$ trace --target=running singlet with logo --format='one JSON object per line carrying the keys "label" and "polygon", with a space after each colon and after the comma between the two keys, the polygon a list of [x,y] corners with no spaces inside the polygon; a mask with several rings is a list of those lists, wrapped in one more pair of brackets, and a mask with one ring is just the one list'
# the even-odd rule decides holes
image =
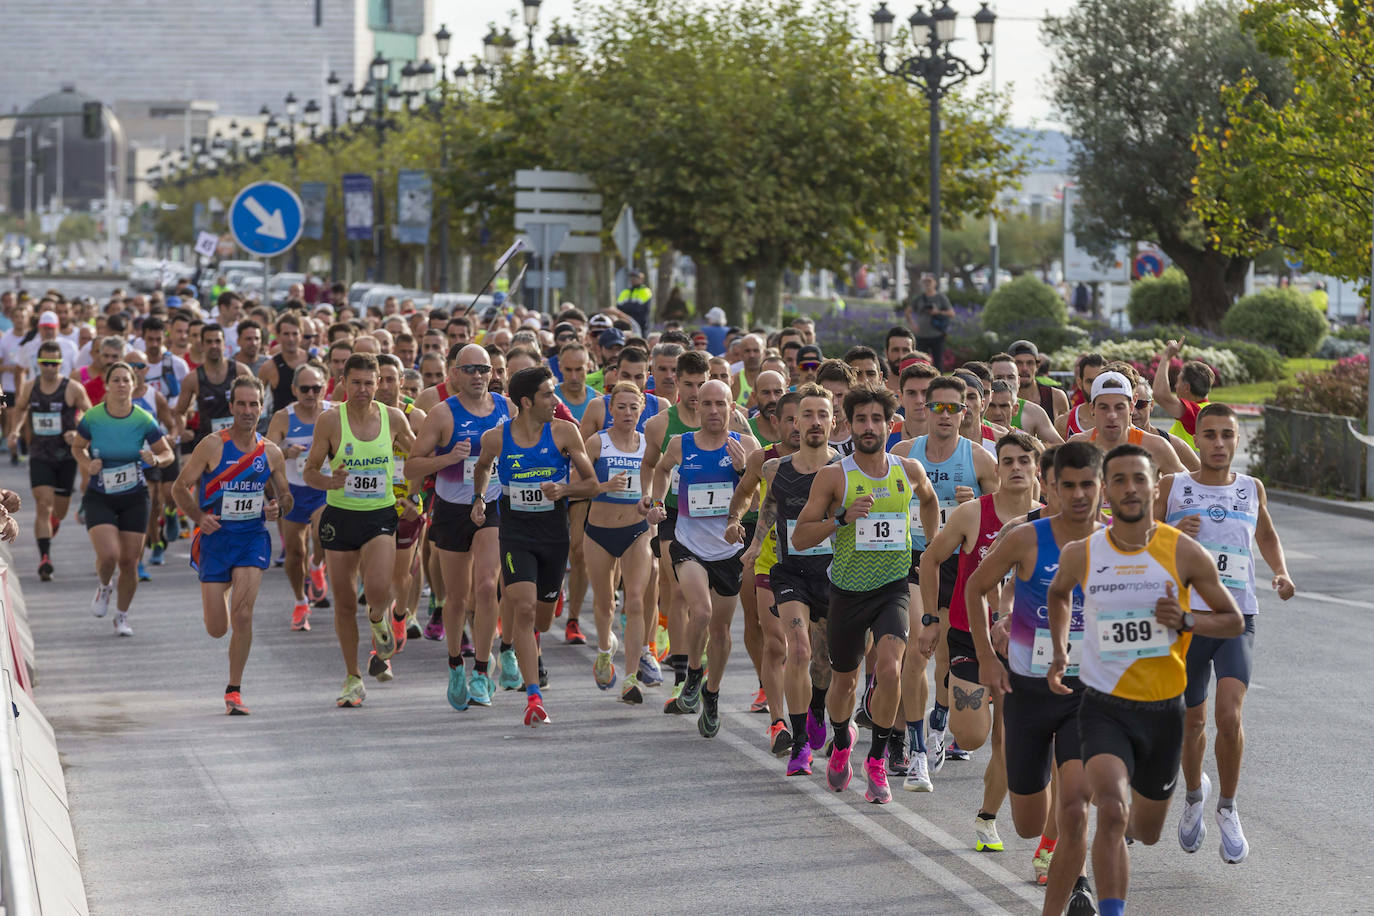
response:
{"label": "running singlet with logo", "polygon": [[514,441],[511,423],[505,423],[502,429],[502,449],[496,463],[496,475],[500,488],[500,522],[502,539],[514,537],[540,544],[567,542],[569,538],[567,499],[550,500],[541,488],[542,483],[568,483],[570,461],[555,442],[552,423],[544,424],[538,441],[533,446],[523,446]]}
{"label": "running singlet with logo", "polygon": [[613,442],[609,431],[603,430],[598,433],[600,440],[600,453],[594,464],[598,480],[603,483],[623,471],[627,476],[627,488],[598,494],[592,498],[596,501],[623,504],[636,502],[642,497],[640,469],[642,465],[646,441],[642,433],[636,433],[637,444],[633,451],[622,451]]}
{"label": "running singlet with logo", "polygon": [[[303,421],[297,413],[297,403],[291,403],[285,408],[287,412],[287,432],[282,442],[283,449],[292,446],[300,446],[306,449],[293,459],[289,458],[285,460],[285,473],[289,485],[299,487],[307,487],[303,474],[312,440],[315,423]],[[330,474],[330,466],[327,460],[322,464],[321,473]]]}
{"label": "running singlet with logo", "polygon": [[1081,421],[1080,416],[1080,410],[1086,404],[1081,404],[1071,409],[1066,420],[1066,432],[1070,436],[1088,431],[1089,427],[1085,426]]}
{"label": "running singlet with logo", "polygon": [[70,379],[61,377],[55,391],[50,394],[43,393],[41,379],[34,379],[28,405],[32,436],[29,445],[31,461],[41,461],[54,463],[72,460],[70,447],[62,434],[77,428],[76,409],[67,404],[66,395]]}
{"label": "running singlet with logo", "polygon": [[199,419],[194,441],[197,443],[211,433],[217,433],[232,426],[234,421],[231,412],[231,389],[234,381],[231,363],[222,381],[217,384],[210,381],[203,365],[196,369],[197,376],[196,409]]}
{"label": "running singlet with logo", "polygon": [[[668,408],[667,413],[668,418],[662,443],[660,445],[660,454],[666,450],[669,442],[673,436],[697,431],[700,427],[692,427],[685,424],[680,418],[678,405],[674,404]],[[674,467],[670,477],[669,486],[665,499],[665,506],[669,508],[676,508],[680,467]]]}
{"label": "running singlet with logo", "polygon": [[[1242,614],[1254,614],[1258,612],[1252,544],[1258,520],[1258,484],[1252,477],[1237,473],[1233,484],[1218,487],[1199,484],[1189,473],[1176,476],[1168,500],[1167,522],[1172,525],[1189,516],[1200,515],[1201,525],[1196,538],[1212,556],[1222,583],[1229,588]],[[1195,591],[1190,596],[1191,606],[1207,611],[1208,606]]]}
{"label": "running singlet with logo", "polygon": [[979,497],[980,513],[979,530],[973,550],[960,553],[957,578],[950,604],[949,627],[964,632],[970,632],[970,627],[965,596],[965,584],[986,555],[1003,525],[995,506],[995,493]]}
{"label": "running singlet with logo", "polygon": [[[770,575],[772,566],[777,562],[777,544],[776,527],[769,530],[763,535],[758,556],[755,561],[754,568],[755,575]],[[761,505],[767,497],[769,486],[766,478],[760,478],[758,497]],[[764,452],[763,459],[764,463],[778,456],[777,444],[770,444]],[[754,513],[756,519],[758,513]]]}
{"label": "running singlet with logo", "polygon": [[[644,406],[636,424],[636,431],[643,433],[646,422],[659,412],[659,406],[657,398],[653,394],[646,393]],[[613,420],[611,409],[611,395],[601,395],[604,407],[603,422],[602,430],[611,428]],[[670,428],[672,424],[671,418],[669,424]]]}
{"label": "running singlet with logo", "polygon": [[588,405],[595,399],[597,392],[589,386],[584,386],[585,398],[581,404],[573,404],[568,398],[564,391],[563,385],[561,382],[556,388],[557,397],[567,408],[574,418],[576,422],[580,423]]}
{"label": "running singlet with logo", "polygon": [[[940,527],[944,526],[949,512],[959,505],[955,492],[957,487],[966,486],[972,488],[975,498],[982,495],[974,464],[971,441],[962,436],[958,438],[956,448],[950,457],[938,463],[927,457],[928,436],[920,436],[913,441],[909,456],[922,464],[939,500]],[[926,546],[925,535],[919,520],[919,501],[913,492],[910,510],[913,546],[917,550],[924,550]]]}
{"label": "running singlet with logo", "polygon": [[336,508],[357,511],[369,511],[393,507],[396,501],[390,486],[393,460],[389,410],[379,403],[380,430],[376,438],[365,441],[357,439],[351,430],[348,418],[347,404],[338,407],[340,422],[340,447],[330,463],[335,467],[343,466],[348,472],[344,488],[326,490],[326,503]]}
{"label": "running singlet with logo", "polygon": [[[725,445],[707,451],[696,444],[696,432],[684,432],[680,438],[681,450],[678,515],[675,540],[701,560],[712,561],[727,559],[741,553],[743,546],[726,542],[724,537],[728,522],[729,507],[734,491],[740,480]],[[732,430],[727,436],[739,442],[740,435]]]}
{"label": "running singlet with logo", "polygon": [[131,405],[131,413],[122,417],[114,417],[108,413],[108,403],[102,402],[85,413],[77,427],[77,434],[90,443],[89,450],[91,457],[101,459],[102,469],[91,477],[90,485],[95,491],[113,495],[136,491],[146,486],[139,454],[145,444],[150,447],[163,437],[163,432],[153,416],[137,405]]}
{"label": "running singlet with logo", "polygon": [[[463,407],[457,395],[451,395],[444,400],[451,414],[453,427],[449,442],[436,450],[436,455],[448,454],[462,440],[470,441],[472,450],[469,457],[460,462],[441,469],[436,476],[435,492],[441,500],[454,504],[470,504],[474,501],[473,474],[481,449],[480,441],[483,433],[510,420],[504,396],[492,394],[491,398],[493,410],[485,416],[476,416]],[[500,481],[492,474],[483,497],[485,503],[499,498],[501,491]]]}
{"label": "running singlet with logo", "polygon": [[[1036,532],[1037,552],[1033,573],[1029,580],[1014,577],[1014,594],[1008,655],[1011,670],[1018,675],[1041,677],[1047,674],[1054,655],[1048,621],[1047,592],[1059,567],[1060,549],[1053,532],[1051,519],[1044,518],[1029,522]],[[1081,587],[1075,587],[1071,602],[1072,612],[1069,660],[1066,676],[1077,678],[1079,671],[1083,634],[1083,593]]]}
{"label": "running singlet with logo", "polygon": [[910,568],[912,541],[909,519],[912,486],[900,457],[886,454],[887,472],[883,478],[872,478],[859,468],[854,455],[845,456],[839,465],[846,479],[842,505],[848,507],[862,497],[871,495],[874,499],[867,517],[839,527],[833,538],[833,560],[829,569],[830,582],[847,591],[872,591],[906,577]]}
{"label": "running singlet with logo", "polygon": [[265,486],[271,475],[263,438],[256,434],[253,448],[246,452],[240,451],[233,441],[231,431],[226,430],[218,434],[223,441],[221,459],[213,471],[202,476],[199,498],[200,509],[219,517],[221,533],[236,534],[263,529]]}
{"label": "running singlet with logo", "polygon": [[1166,595],[1166,583],[1172,583],[1174,593],[1184,613],[1190,608],[1186,589],[1182,589],[1176,567],[1176,549],[1181,532],[1166,524],[1158,524],[1144,550],[1125,552],[1112,545],[1107,529],[1098,530],[1087,541],[1084,584],[1084,634],[1079,676],[1085,685],[1121,698],[1143,702],[1171,699],[1183,693],[1186,685],[1186,657],[1191,635],[1161,626],[1153,616],[1156,600]]}
{"label": "running singlet with logo", "polygon": [[[397,445],[393,444],[393,460],[391,476],[391,485],[393,494],[397,501],[397,509],[398,515],[404,511],[400,501],[408,499],[412,492],[410,481],[406,478],[404,469],[408,453]],[[409,416],[414,409],[414,403],[406,400],[400,408],[405,415]]]}
{"label": "running singlet with logo", "polygon": [[777,555],[776,564],[808,576],[824,576],[833,556],[832,539],[828,538],[815,546],[802,550],[793,547],[791,541],[801,512],[809,499],[810,490],[817,472],[805,474],[798,471],[793,462],[793,454],[781,458],[777,466],[772,487],[773,498],[777,508],[774,533]]}
{"label": "running singlet with logo", "polygon": [[164,395],[165,398],[174,399],[179,396],[181,387],[181,379],[186,373],[185,368],[179,375],[177,363],[180,359],[169,352],[164,352],[160,359],[155,361],[150,359],[148,369],[145,375],[146,384]]}

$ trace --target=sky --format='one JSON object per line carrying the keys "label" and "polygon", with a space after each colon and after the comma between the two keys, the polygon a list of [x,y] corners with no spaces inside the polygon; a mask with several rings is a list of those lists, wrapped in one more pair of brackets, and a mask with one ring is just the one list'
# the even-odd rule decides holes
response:
{"label": "sky", "polygon": [[[1000,90],[1011,92],[1012,123],[1016,126],[1058,127],[1048,102],[1046,86],[1049,70],[1049,54],[1041,42],[1039,22],[1046,14],[1062,15],[1074,5],[1074,0],[995,0],[990,5],[999,15],[996,30],[996,46],[1005,52],[995,56],[996,83]],[[520,0],[435,0],[435,22],[445,24],[453,36],[450,63],[456,63],[454,57],[480,55],[488,22],[511,26],[516,34],[525,39]],[[951,0],[951,4],[960,15],[957,50],[971,58],[977,55],[971,16],[979,7],[977,0]],[[566,23],[575,21],[574,0],[543,0],[535,48],[542,47],[549,23],[556,19]],[[917,0],[890,0],[889,6],[901,23],[914,12]],[[860,0],[862,26],[868,30],[868,15],[877,3]],[[985,74],[979,81],[985,86],[991,74]],[[599,0],[582,0],[586,5],[597,5]],[[515,22],[508,18],[514,12]]]}

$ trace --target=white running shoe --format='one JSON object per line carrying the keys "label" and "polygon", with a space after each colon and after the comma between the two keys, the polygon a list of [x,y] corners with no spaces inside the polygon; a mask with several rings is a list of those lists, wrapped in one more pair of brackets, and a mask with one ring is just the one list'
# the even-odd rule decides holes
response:
{"label": "white running shoe", "polygon": [[933,785],[929,776],[929,765],[926,755],[919,753],[913,753],[910,759],[910,765],[903,782],[903,789],[912,792],[933,792]]}
{"label": "white running shoe", "polygon": [[945,762],[945,746],[946,730],[928,730],[926,741],[927,747],[926,758],[927,756],[929,774],[933,775],[939,773]]}
{"label": "white running shoe", "polygon": [[90,607],[94,616],[98,618],[103,618],[108,614],[110,598],[113,592],[113,585],[99,585]]}
{"label": "white running shoe", "polygon": [[133,632],[127,621],[127,612],[117,612],[114,619],[114,627],[115,635],[121,637],[131,637]]}
{"label": "white running shoe", "polygon": [[1223,861],[1229,864],[1239,864],[1247,858],[1249,850],[1248,842],[1245,838],[1237,811],[1234,807],[1217,810],[1215,816],[1221,833],[1220,854]]}
{"label": "white running shoe", "polygon": [[1194,853],[1202,846],[1207,834],[1207,829],[1202,815],[1210,792],[1210,780],[1206,772],[1202,776],[1201,786],[1202,798],[1194,804],[1185,802],[1185,807],[1178,826],[1178,839],[1181,847],[1185,852]]}
{"label": "white running shoe", "polygon": [[981,817],[975,817],[975,850],[980,852],[987,851],[1004,851],[1004,846],[997,829],[995,819],[985,819]]}

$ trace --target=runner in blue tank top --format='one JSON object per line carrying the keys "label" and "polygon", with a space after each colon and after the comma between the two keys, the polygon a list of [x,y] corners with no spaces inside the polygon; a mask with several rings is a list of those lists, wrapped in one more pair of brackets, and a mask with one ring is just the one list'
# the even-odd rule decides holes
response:
{"label": "runner in blue tank top", "polygon": [[248,715],[241,696],[242,677],[251,646],[253,610],[263,571],[270,566],[271,542],[265,522],[275,522],[282,510],[290,512],[292,498],[285,474],[285,459],[276,444],[255,433],[265,397],[262,382],[255,377],[244,376],[234,381],[229,392],[232,426],[205,438],[195,446],[173,487],[173,497],[181,511],[197,525],[191,549],[191,565],[199,574],[206,631],[216,640],[232,630],[229,645],[229,679],[223,696],[227,715]]}
{"label": "runner in blue tank top", "polygon": [[326,492],[305,484],[303,473],[316,422],[329,404],[323,398],[326,376],[323,367],[312,362],[295,369],[290,385],[295,401],[275,412],[268,426],[267,437],[281,449],[285,462],[285,474],[292,500],[292,506],[281,514],[285,572],[294,597],[290,628],[297,631],[310,631],[310,607],[322,600],[328,592],[323,547],[319,538],[319,521],[326,503]]}

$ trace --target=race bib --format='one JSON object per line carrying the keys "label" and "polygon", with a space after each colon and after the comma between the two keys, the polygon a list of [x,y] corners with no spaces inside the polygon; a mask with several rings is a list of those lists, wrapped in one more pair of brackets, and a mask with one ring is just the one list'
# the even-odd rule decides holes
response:
{"label": "race bib", "polygon": [[871,513],[870,515],[855,522],[855,549],[869,551],[908,550],[908,516],[902,513]]}
{"label": "race bib", "polygon": [[623,489],[610,489],[605,495],[609,498],[619,501],[636,502],[642,498],[642,490],[637,472],[628,469],[627,473],[627,486]]}
{"label": "race bib", "polygon": [[960,505],[957,499],[950,499],[948,500],[940,500],[939,505],[939,522],[942,529],[946,525],[949,513]]}
{"label": "race bib", "polygon": [[688,501],[689,515],[696,517],[718,517],[727,515],[734,488],[730,482],[692,483],[688,489]]}
{"label": "race bib", "polygon": [[471,456],[462,460],[461,465],[461,479],[465,482],[470,484],[474,481],[475,473],[475,469],[480,456]]}
{"label": "race bib", "polygon": [[1252,556],[1248,547],[1241,547],[1202,542],[1204,546],[1212,556],[1222,584],[1228,588],[1244,590],[1249,587],[1252,564]]}
{"label": "race bib", "polygon": [[234,420],[232,416],[213,418],[210,421],[210,429],[213,434],[230,428],[233,424]]}
{"label": "race bib", "polygon": [[366,499],[385,499],[388,494],[386,486],[387,480],[384,468],[369,468],[361,470],[350,470],[345,481],[344,492],[346,497]]}
{"label": "race bib", "polygon": [[392,482],[394,486],[407,486],[407,480],[404,472],[405,458],[394,454],[393,459]]}
{"label": "race bib", "polygon": [[220,517],[221,521],[234,521],[255,520],[262,517],[263,507],[263,491],[229,493],[223,494]]}
{"label": "race bib", "polygon": [[306,468],[306,462],[308,455],[308,450],[301,453],[294,458],[296,473],[302,476]]}
{"label": "race bib", "polygon": [[679,474],[679,468],[676,464],[671,470],[668,493],[674,496],[678,494]]}
{"label": "race bib", "polygon": [[108,494],[114,494],[131,490],[138,486],[142,479],[137,462],[101,469],[101,481],[104,492]]}
{"label": "race bib", "polygon": [[506,488],[511,509],[516,511],[535,512],[550,511],[554,509],[554,502],[550,500],[539,486],[521,485],[512,485]]}
{"label": "race bib", "polygon": [[793,546],[793,540],[798,522],[794,518],[786,521],[787,552],[794,556],[806,556],[829,555],[833,554],[833,548],[829,539],[824,540],[819,544],[807,549],[799,549]]}
{"label": "race bib", "polygon": [[61,412],[41,413],[36,412],[31,414],[33,434],[40,436],[54,436],[61,435],[62,431]]}
{"label": "race bib", "polygon": [[[1035,632],[1030,667],[1032,674],[1041,675],[1047,674],[1054,657],[1054,648],[1050,630],[1046,628],[1037,628]],[[1081,658],[1083,633],[1071,631],[1068,656],[1068,664],[1065,671],[1065,676],[1078,676]]]}
{"label": "race bib", "polygon": [[1106,660],[1115,660],[1159,657],[1167,655],[1178,635],[1172,630],[1163,626],[1156,621],[1153,607],[1120,609],[1099,612],[1097,619],[1097,643],[1100,657]]}

